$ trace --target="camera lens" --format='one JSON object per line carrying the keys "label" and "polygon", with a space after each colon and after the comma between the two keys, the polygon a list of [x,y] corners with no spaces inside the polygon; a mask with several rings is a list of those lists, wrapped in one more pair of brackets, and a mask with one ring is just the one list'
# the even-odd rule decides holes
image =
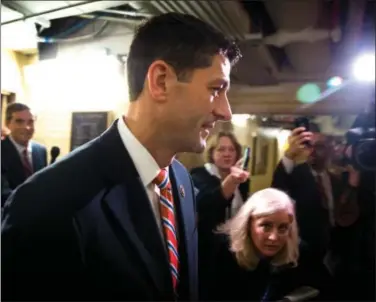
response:
{"label": "camera lens", "polygon": [[376,159],[375,155],[376,145],[376,140],[374,139],[365,139],[359,141],[354,149],[354,156],[355,164],[359,166],[359,168],[365,171],[375,171],[376,169]]}

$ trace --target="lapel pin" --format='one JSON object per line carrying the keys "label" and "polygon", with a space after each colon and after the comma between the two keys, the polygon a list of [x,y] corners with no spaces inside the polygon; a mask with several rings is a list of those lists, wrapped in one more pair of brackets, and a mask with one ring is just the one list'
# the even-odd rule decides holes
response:
{"label": "lapel pin", "polygon": [[179,188],[179,192],[181,197],[184,198],[185,196],[185,191],[183,185],[180,185]]}

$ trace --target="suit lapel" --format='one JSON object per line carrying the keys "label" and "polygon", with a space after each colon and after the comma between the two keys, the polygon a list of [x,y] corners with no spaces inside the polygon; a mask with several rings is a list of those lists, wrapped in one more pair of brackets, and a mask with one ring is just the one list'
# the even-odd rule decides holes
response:
{"label": "suit lapel", "polygon": [[[149,200],[143,188],[142,182],[135,177],[135,181],[126,185],[119,185],[112,189],[104,199],[114,218],[121,227],[123,232],[129,239],[136,249],[136,253],[140,256],[140,259],[144,264],[157,288],[162,291],[169,289],[169,282],[165,281],[169,275],[167,260],[162,241],[161,235],[159,234],[155,219],[149,205]],[[118,238],[122,241],[125,238]]]}
{"label": "suit lapel", "polygon": [[[103,199],[109,210],[113,218],[121,228],[123,233],[130,241],[135,248],[137,253],[140,257],[156,286],[162,292],[173,292],[167,257],[167,256],[151,205],[150,201],[133,162],[120,138],[115,121],[115,124],[100,138],[99,143],[100,150],[98,161],[100,157],[99,165],[110,188],[109,192]],[[108,146],[112,146],[110,152]],[[120,237],[119,240],[125,240]],[[102,160],[106,158],[109,160]]]}
{"label": "suit lapel", "polygon": [[21,181],[25,180],[25,174],[20,155],[19,154],[16,148],[8,137],[3,141],[2,147],[3,147],[2,151],[4,154],[4,159],[5,159],[2,163],[2,165],[6,168],[6,172],[10,174],[15,175],[15,178]]}
{"label": "suit lapel", "polygon": [[[189,178],[186,174],[179,173],[182,169],[177,162],[174,160],[171,166],[170,173],[170,177],[174,191],[174,200],[179,212],[178,218],[179,227],[183,228],[184,232],[179,234],[184,234],[184,238],[180,238],[180,240],[185,240],[185,250],[187,263],[188,275],[191,277],[189,281],[191,282],[193,276],[196,276],[195,265],[197,265],[196,252],[197,247],[195,243],[195,239],[194,234],[196,229],[195,222],[195,211],[193,202],[194,198],[191,185]],[[194,290],[195,284],[190,284],[191,290]],[[192,294],[192,298],[196,295]]]}
{"label": "suit lapel", "polygon": [[[174,193],[175,203],[179,204],[180,211],[181,221],[179,221],[179,225],[184,227],[185,238],[187,246],[191,246],[188,243],[190,237],[193,233],[195,229],[195,218],[191,216],[194,215],[194,210],[191,197],[191,192],[187,191],[192,189],[190,186],[181,176],[177,171],[174,160],[172,166],[171,164],[172,169],[170,169],[170,177],[175,194]],[[185,199],[189,198],[189,200]]]}
{"label": "suit lapel", "polygon": [[32,162],[33,172],[35,172],[41,169],[42,167],[38,150],[36,146],[31,142],[32,154]]}

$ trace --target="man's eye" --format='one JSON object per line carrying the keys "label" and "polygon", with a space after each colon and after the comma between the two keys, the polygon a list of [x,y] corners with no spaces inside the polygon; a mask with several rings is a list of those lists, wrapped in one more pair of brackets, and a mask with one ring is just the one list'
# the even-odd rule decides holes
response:
{"label": "man's eye", "polygon": [[223,88],[219,87],[215,87],[211,88],[212,91],[215,96],[217,96],[221,90]]}

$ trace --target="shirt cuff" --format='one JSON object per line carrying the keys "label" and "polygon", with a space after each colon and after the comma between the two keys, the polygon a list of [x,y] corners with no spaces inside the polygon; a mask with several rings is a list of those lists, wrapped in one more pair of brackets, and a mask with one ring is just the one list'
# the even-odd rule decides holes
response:
{"label": "shirt cuff", "polygon": [[289,174],[293,171],[295,164],[294,166],[294,161],[290,159],[285,156],[283,156],[282,159],[282,163],[284,167],[287,174]]}

